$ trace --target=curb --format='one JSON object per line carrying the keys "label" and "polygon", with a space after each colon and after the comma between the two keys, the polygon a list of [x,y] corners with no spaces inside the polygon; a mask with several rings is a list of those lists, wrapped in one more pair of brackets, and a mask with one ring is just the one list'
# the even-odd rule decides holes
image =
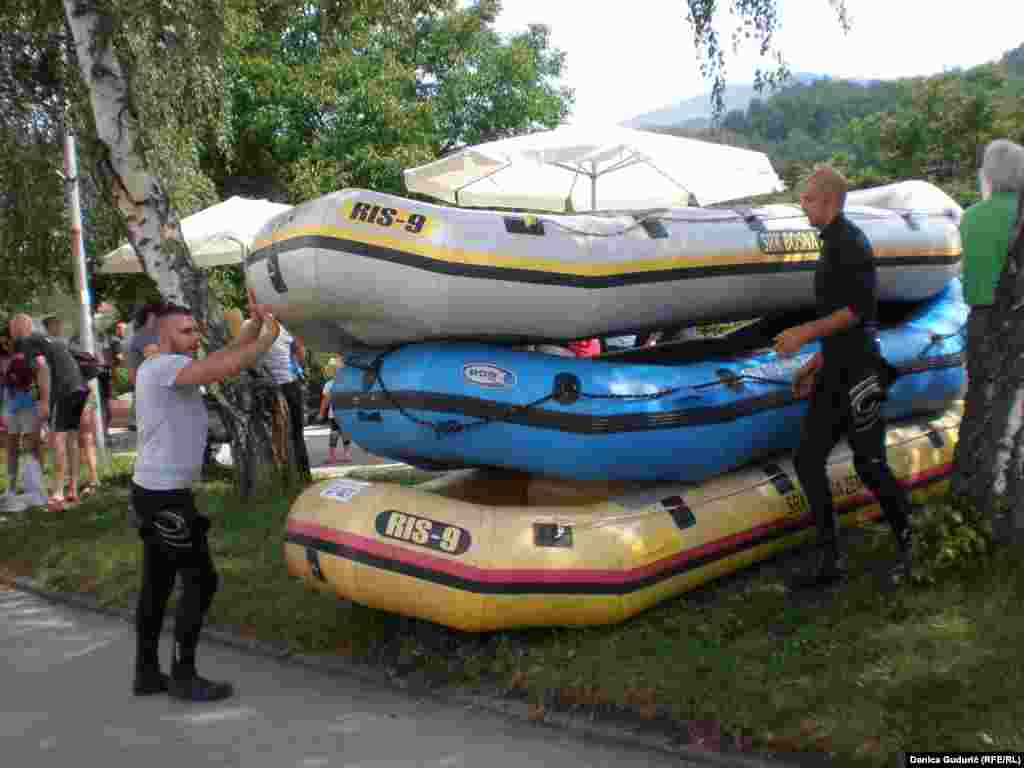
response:
{"label": "curb", "polygon": [[[522,722],[636,748],[643,748],[697,763],[720,768],[792,768],[793,764],[762,757],[717,752],[693,747],[679,743],[669,736],[646,733],[617,722],[562,712],[546,712],[541,720],[531,717],[528,702],[481,692],[471,692],[456,688],[419,688],[382,670],[348,661],[336,656],[293,654],[285,645],[243,637],[225,627],[209,626],[201,630],[201,639],[280,662],[314,669],[328,674],[345,675],[367,683],[382,684],[417,697],[484,711]],[[0,573],[0,582],[51,602],[134,623],[134,610],[112,608],[100,605],[93,597],[79,593],[48,591],[29,577],[11,577]],[[167,616],[163,633],[170,633],[174,617]]]}

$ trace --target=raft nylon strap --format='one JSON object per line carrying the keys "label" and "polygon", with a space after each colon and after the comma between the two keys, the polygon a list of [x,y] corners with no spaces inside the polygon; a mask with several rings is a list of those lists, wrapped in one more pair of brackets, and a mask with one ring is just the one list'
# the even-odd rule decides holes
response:
{"label": "raft nylon strap", "polygon": [[[770,484],[778,489],[777,476],[768,471],[770,466],[775,466],[790,485],[790,490],[796,490],[788,476],[776,465],[763,465],[762,468],[768,476],[763,480],[753,482],[740,488],[718,495],[700,499],[699,503],[693,504],[687,503],[691,510],[699,511],[706,506],[740,496]],[[599,520],[582,522],[577,519],[567,519],[566,525],[571,525],[579,532],[627,522],[636,521],[652,516],[665,514],[665,510],[661,508],[650,509],[657,506],[652,504],[640,511],[617,515],[602,516]],[[906,439],[885,444],[887,448],[897,448],[924,439],[932,440],[931,433],[942,439],[941,433],[949,428],[940,424],[932,424],[930,433],[911,437]],[[850,455],[828,458],[826,462],[826,469],[850,460]],[[558,522],[561,518],[551,516],[551,522]],[[785,492],[779,492],[784,496]]]}
{"label": "raft nylon strap", "polygon": [[[512,416],[535,408],[557,398],[555,392],[524,405],[508,406],[503,417],[483,418],[475,422],[467,423],[450,420],[435,422],[417,418],[404,409],[384,383],[381,373],[381,366],[385,357],[403,347],[399,346],[382,353],[367,366],[351,363],[351,367],[373,373],[387,401],[402,415],[414,423],[431,429],[438,438],[459,433],[488,424],[505,422]],[[599,394],[580,392],[578,397],[595,400],[654,400],[677,393],[685,389],[700,390],[716,386],[732,386],[745,380],[765,384],[787,387],[793,386],[791,381],[748,374],[739,374],[726,380],[721,378],[699,384],[678,386],[643,394]],[[918,355],[918,359],[927,359],[925,353],[934,345],[953,336],[966,334],[965,323],[958,330],[948,334],[932,334],[930,341]],[[702,399],[702,394],[691,394],[685,399]]]}
{"label": "raft nylon strap", "polygon": [[458,434],[472,428],[503,421],[509,417],[519,412],[526,411],[554,399],[557,396],[553,393],[525,405],[515,406],[510,406],[506,409],[504,418],[486,418],[468,424],[451,420],[436,422],[420,419],[407,412],[395,398],[385,384],[381,372],[381,364],[386,356],[401,348],[397,347],[380,355],[368,366],[361,366],[353,362],[350,366],[362,370],[374,370],[376,380],[389,403],[401,414],[415,424],[430,428],[438,439],[448,435]]}

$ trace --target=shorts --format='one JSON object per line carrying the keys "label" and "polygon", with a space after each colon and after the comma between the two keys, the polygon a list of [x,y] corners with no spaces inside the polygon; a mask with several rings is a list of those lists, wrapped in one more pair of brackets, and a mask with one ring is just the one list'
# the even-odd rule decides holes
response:
{"label": "shorts", "polygon": [[40,427],[37,406],[29,408],[23,408],[7,416],[7,431],[11,434],[35,434]]}
{"label": "shorts", "polygon": [[55,401],[51,407],[50,422],[51,431],[55,433],[78,431],[81,423],[82,415],[90,393],[89,390],[79,390],[68,394]]}

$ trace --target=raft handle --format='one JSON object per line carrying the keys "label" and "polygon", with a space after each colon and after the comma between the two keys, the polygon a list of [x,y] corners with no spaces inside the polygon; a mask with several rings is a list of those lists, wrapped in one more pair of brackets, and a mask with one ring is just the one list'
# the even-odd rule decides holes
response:
{"label": "raft handle", "polygon": [[572,405],[578,401],[581,393],[581,383],[578,377],[569,373],[560,373],[555,376],[553,387],[552,394],[555,401],[562,405]]}
{"label": "raft handle", "polygon": [[279,250],[275,245],[268,249],[269,252],[266,259],[268,278],[274,289],[279,293],[283,294],[289,292],[282,275],[279,263]]}
{"label": "raft handle", "polygon": [[536,547],[573,548],[572,526],[552,523],[534,523],[534,543]]}
{"label": "raft handle", "polygon": [[544,222],[536,217],[521,218],[513,217],[504,217],[505,228],[508,233],[513,234],[540,236],[545,236]]}

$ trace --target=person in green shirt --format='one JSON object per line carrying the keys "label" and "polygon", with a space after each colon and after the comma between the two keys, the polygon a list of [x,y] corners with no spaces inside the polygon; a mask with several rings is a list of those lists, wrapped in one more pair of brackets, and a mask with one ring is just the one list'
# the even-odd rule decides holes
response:
{"label": "person in green shirt", "polygon": [[979,176],[982,200],[966,210],[960,224],[963,257],[962,272],[965,300],[971,308],[967,326],[968,382],[984,379],[982,348],[986,337],[997,284],[1004,265],[1010,244],[1011,234],[1016,228],[1018,195],[1024,187],[1024,147],[1005,139],[999,139],[990,143],[985,150]]}

